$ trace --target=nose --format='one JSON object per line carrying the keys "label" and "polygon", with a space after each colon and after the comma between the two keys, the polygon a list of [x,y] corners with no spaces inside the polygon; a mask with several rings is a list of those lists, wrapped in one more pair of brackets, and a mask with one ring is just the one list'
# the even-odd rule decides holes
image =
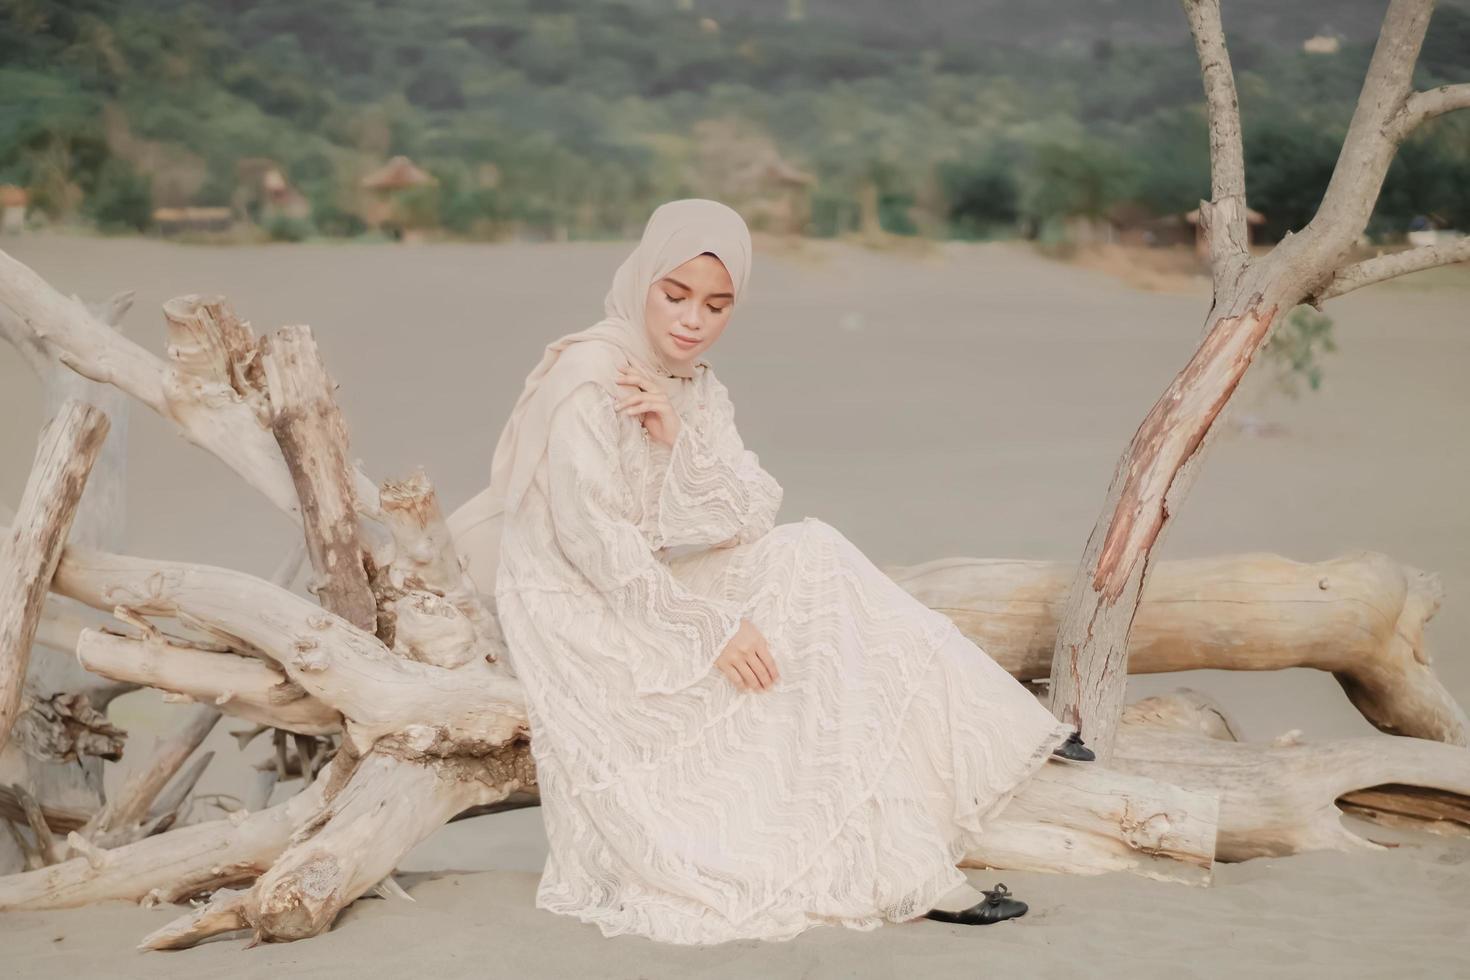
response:
{"label": "nose", "polygon": [[701,327],[702,315],[702,311],[690,304],[688,308],[683,311],[679,319],[680,324],[692,335],[696,334]]}

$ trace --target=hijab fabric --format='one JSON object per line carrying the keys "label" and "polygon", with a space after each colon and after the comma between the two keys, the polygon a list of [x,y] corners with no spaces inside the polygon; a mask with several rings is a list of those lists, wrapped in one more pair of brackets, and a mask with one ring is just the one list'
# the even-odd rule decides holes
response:
{"label": "hijab fabric", "polygon": [[745,222],[733,208],[708,199],[683,199],[662,204],[651,214],[638,245],[619,266],[604,300],[604,318],[588,328],[561,336],[546,346],[540,360],[527,377],[493,452],[489,485],[450,516],[447,522],[457,548],[478,591],[493,597],[503,520],[517,509],[547,447],[551,417],[559,403],[583,382],[594,380],[616,396],[634,389],[616,382],[617,369],[626,363],[642,369],[678,404],[684,386],[706,362],[691,366],[666,364],[646,335],[643,313],[649,286],[702,252],[711,252],[727,267],[738,302],[745,294],[751,270],[752,244]]}

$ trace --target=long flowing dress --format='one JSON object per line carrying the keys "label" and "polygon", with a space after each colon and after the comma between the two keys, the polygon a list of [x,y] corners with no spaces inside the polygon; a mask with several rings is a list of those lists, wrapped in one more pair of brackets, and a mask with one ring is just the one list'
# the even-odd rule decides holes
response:
{"label": "long flowing dress", "polygon": [[[631,933],[670,943],[709,944],[744,938],[786,940],[820,923],[865,930],[919,916],[966,876],[956,865],[983,827],[1072,732],[944,615],[927,607],[888,577],[834,527],[813,517],[776,525],[783,489],[741,442],[727,389],[704,363],[673,401],[683,423],[671,448],[649,439],[637,418],[616,411],[613,395],[593,381],[580,384],[553,412],[548,449],[518,511],[503,528],[495,597],[512,668],[524,683],[549,850],[535,906],[596,924],[605,936]],[[745,616],[764,634],[781,677],[770,690],[741,691],[713,664]]]}

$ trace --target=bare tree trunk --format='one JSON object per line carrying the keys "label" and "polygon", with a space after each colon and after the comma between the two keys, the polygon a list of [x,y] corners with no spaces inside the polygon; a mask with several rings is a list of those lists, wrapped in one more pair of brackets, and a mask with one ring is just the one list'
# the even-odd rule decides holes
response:
{"label": "bare tree trunk", "polygon": [[1392,0],[1336,167],[1316,217],[1300,234],[1289,235],[1268,255],[1252,259],[1247,250],[1245,186],[1238,106],[1217,0],[1183,0],[1200,59],[1209,116],[1212,170],[1211,201],[1201,203],[1200,216],[1210,238],[1215,297],[1200,346],[1143,421],[1121,458],[1070,590],[1051,670],[1051,707],[1059,718],[1079,725],[1101,762],[1109,759],[1123,706],[1128,640],[1153,553],[1197,475],[1198,468],[1243,377],[1278,318],[1305,300],[1342,293],[1347,287],[1464,256],[1454,249],[1402,259],[1392,270],[1384,264],[1365,270],[1345,263],[1352,243],[1363,231],[1399,141],[1423,118],[1467,103],[1457,86],[1441,94],[1411,92],[1411,77],[1432,8],[1432,0]]}

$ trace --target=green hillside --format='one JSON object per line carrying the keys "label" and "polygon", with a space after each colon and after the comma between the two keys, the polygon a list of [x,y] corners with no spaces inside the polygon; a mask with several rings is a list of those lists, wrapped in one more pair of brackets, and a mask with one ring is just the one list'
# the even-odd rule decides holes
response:
{"label": "green hillside", "polygon": [[[942,235],[1034,233],[1071,214],[1100,214],[1123,203],[1157,214],[1189,209],[1207,189],[1207,157],[1198,73],[1184,18],[1175,0],[914,2],[900,19],[881,0],[805,0],[791,21],[792,0],[428,0],[410,5],[379,0],[65,0],[0,0],[0,181],[25,185],[42,214],[91,220],[106,228],[147,228],[156,205],[241,205],[242,160],[273,160],[310,204],[310,217],[282,234],[361,232],[358,180],[394,154],[405,154],[439,180],[417,221],[463,235],[536,234],[590,237],[634,232],[653,204],[678,195],[719,192],[721,166],[771,155],[808,176],[809,234],[834,234],[858,226],[869,211],[891,232]],[[1269,236],[1300,226],[1320,198],[1367,61],[1382,2],[1281,4],[1226,1],[1245,120],[1251,205],[1267,215]],[[1421,213],[1470,228],[1470,121],[1452,116],[1437,120],[1405,148],[1389,179],[1374,228],[1391,232]],[[1470,7],[1449,2],[1436,13],[1420,68],[1421,84],[1470,79]],[[1318,31],[1341,38],[1336,54],[1306,54],[1300,44]]]}

